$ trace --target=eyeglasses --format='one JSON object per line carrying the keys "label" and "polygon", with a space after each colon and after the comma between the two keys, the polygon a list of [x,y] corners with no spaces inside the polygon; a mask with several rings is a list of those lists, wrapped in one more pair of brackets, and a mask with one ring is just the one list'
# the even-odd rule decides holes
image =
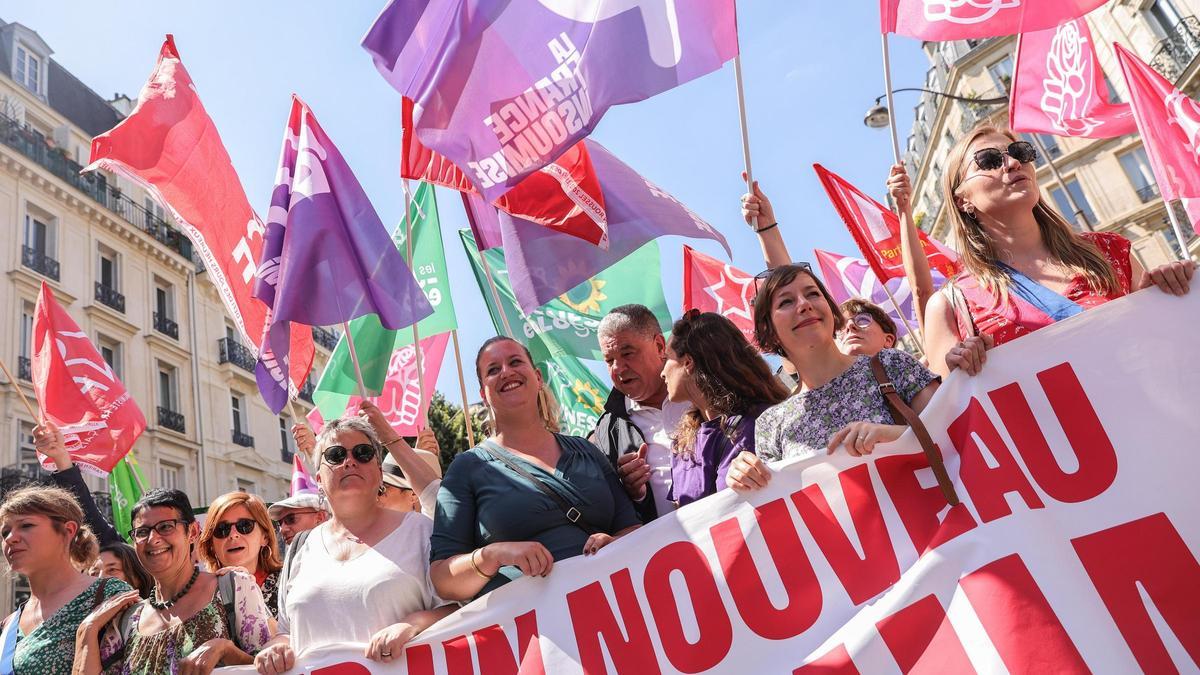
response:
{"label": "eyeglasses", "polygon": [[236,528],[237,532],[244,536],[250,534],[255,528],[257,524],[253,519],[247,518],[242,518],[232,523],[227,521],[220,522],[215,527],[213,531],[214,538],[219,539],[227,538],[231,533],[232,529]]}
{"label": "eyeglasses", "polygon": [[976,151],[973,156],[973,161],[981,171],[990,171],[1000,168],[1004,163],[1004,156],[1009,156],[1023,164],[1035,161],[1038,156],[1037,151],[1032,144],[1024,141],[1017,141],[1012,143],[1004,150],[997,148],[986,148]]}
{"label": "eyeglasses", "polygon": [[761,284],[766,280],[778,269],[789,267],[798,268],[810,274],[810,276],[813,272],[810,263],[806,262],[794,262],[775,268],[768,268],[755,275],[754,279],[755,289],[755,299],[757,297]]}
{"label": "eyeglasses", "polygon": [[328,447],[323,451],[322,456],[323,460],[330,466],[337,466],[343,464],[346,460],[348,455],[352,456],[355,461],[361,464],[367,464],[374,460],[378,454],[376,448],[370,444],[359,444],[348,450],[344,446],[334,445]]}
{"label": "eyeglasses", "polygon": [[137,542],[144,542],[148,539],[152,531],[157,533],[162,537],[170,536],[174,532],[178,525],[188,522],[181,519],[167,519],[156,523],[150,526],[142,526],[131,529],[128,533],[131,539]]}
{"label": "eyeglasses", "polygon": [[278,520],[273,521],[276,526],[281,526],[285,525],[289,527],[295,526],[298,519],[302,515],[318,513],[317,511],[312,509],[308,509],[306,510],[299,510],[290,512]]}
{"label": "eyeglasses", "polygon": [[841,332],[844,333],[848,331],[852,326],[859,330],[865,330],[870,327],[874,321],[874,317],[867,313],[858,313],[848,320]]}

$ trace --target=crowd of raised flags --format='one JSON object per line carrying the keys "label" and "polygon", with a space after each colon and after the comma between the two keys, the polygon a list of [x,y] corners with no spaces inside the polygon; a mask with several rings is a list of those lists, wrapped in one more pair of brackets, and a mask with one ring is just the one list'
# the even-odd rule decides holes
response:
{"label": "crowd of raised flags", "polygon": [[[370,400],[399,435],[414,436],[423,428],[433,388],[451,341],[459,370],[463,366],[434,185],[459,192],[471,227],[458,233],[496,332],[525,346],[557,402],[563,434],[588,437],[610,398],[610,387],[584,363],[603,359],[600,324],[617,306],[642,305],[663,333],[672,328],[672,312],[662,291],[658,238],[672,235],[730,245],[716,228],[588,137],[610,106],[636,102],[716,70],[738,54],[733,0],[488,3],[484,0],[393,0],[362,40],[380,72],[403,98],[401,180],[407,203],[405,219],[389,234],[334,142],[300,98],[293,98],[266,220],[256,216],[170,35],[132,113],[114,129],[95,138],[90,167],[123,175],[150,189],[192,239],[237,328],[258,359],[256,376],[263,398],[276,414],[285,409],[309,375],[314,353],[309,326],[343,326],[344,332],[317,383],[310,422],[315,430]],[[936,41],[1019,34],[1010,119],[1012,130],[1104,139],[1138,131],[1165,200],[1200,200],[1200,106],[1121,45],[1115,46],[1130,94],[1129,103],[1110,102],[1084,15],[1104,0],[1043,1],[882,0],[882,31]],[[43,284],[34,322],[33,380],[39,410],[30,413],[61,428],[74,463],[110,476],[117,532],[130,531],[130,509],[148,487],[129,452],[147,422],[89,340]],[[909,334],[920,347],[926,286],[939,287],[961,271],[957,254],[821,164],[813,167],[863,258],[814,250],[824,286],[837,303],[865,298],[894,322],[893,340]],[[682,311],[712,312],[728,319],[753,345],[759,277],[685,246]],[[293,492],[310,493],[315,485],[297,455]],[[747,464],[734,472],[743,480],[755,470]]]}

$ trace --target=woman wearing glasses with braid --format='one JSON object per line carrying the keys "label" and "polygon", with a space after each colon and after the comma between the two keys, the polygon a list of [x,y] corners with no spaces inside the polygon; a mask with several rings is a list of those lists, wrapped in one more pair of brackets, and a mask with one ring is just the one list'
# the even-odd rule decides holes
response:
{"label": "woman wearing glasses with braid", "polygon": [[282,673],[294,667],[295,654],[312,647],[339,642],[365,643],[364,656],[386,664],[399,657],[405,643],[456,608],[443,602],[435,595],[429,576],[431,520],[419,513],[393,511],[382,506],[383,478],[381,460],[384,448],[371,424],[356,415],[329,421],[317,437],[314,449],[320,493],[332,513],[328,521],[294,537],[284,563],[279,596],[279,635],[254,661],[260,673]]}
{"label": "woman wearing glasses with braid", "polygon": [[282,566],[278,542],[266,506],[260,498],[241,491],[221,495],[211,503],[199,543],[199,556],[210,572],[216,572],[228,568],[238,568],[253,576],[273,617],[277,615],[277,600],[279,576]]}
{"label": "woman wearing glasses with braid", "polygon": [[964,271],[932,297],[926,309],[926,352],[932,368],[944,376],[957,367],[975,375],[985,361],[984,349],[1003,343],[1141,288],[1155,286],[1172,295],[1186,294],[1196,265],[1192,262],[1173,262],[1146,273],[1130,253],[1130,242],[1116,233],[1096,232],[1076,233],[1062,216],[1044,200],[1035,177],[1035,148],[1006,131],[982,125],[960,140],[949,153],[943,187],[953,227]]}

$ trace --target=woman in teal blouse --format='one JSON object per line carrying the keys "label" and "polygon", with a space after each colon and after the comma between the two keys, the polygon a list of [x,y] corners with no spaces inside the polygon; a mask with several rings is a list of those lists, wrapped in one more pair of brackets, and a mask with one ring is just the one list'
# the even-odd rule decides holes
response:
{"label": "woman in teal blouse", "polygon": [[482,395],[490,411],[494,435],[489,440],[457,457],[448,469],[439,492],[431,546],[431,580],[439,596],[448,600],[467,601],[523,575],[547,576],[556,561],[582,554],[591,554],[640,525],[633,506],[606,458],[585,439],[557,434],[557,408],[526,348],[511,338],[499,337],[485,341],[475,361]]}

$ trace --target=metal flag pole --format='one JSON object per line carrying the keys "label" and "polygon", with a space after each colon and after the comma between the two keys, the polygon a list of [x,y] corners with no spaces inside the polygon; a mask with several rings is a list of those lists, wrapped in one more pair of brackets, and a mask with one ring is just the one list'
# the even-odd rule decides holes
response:
{"label": "metal flag pole", "polygon": [[888,34],[884,32],[881,36],[882,44],[882,55],[885,84],[885,93],[888,111],[889,126],[895,164],[901,164],[902,160],[897,125],[894,113],[895,109],[894,102],[892,78],[890,64],[890,51]]}
{"label": "metal flag pole", "polygon": [[1033,139],[1039,153],[1045,160],[1060,189],[1064,194],[1069,206],[1073,211],[1076,224],[1088,231],[1095,231],[1093,226],[1070,192],[1065,181],[1037,133],[1030,134]]}
{"label": "metal flag pole", "polygon": [[1169,220],[1180,247],[1181,260],[1186,261],[1192,259],[1187,249],[1187,244],[1188,238],[1186,238],[1177,214],[1172,203],[1164,198],[1163,202],[1166,209]]}
{"label": "metal flag pole", "polygon": [[[923,337],[921,333],[913,328],[899,304],[885,282],[880,283],[896,311],[897,315],[901,320],[910,335],[916,336],[916,342],[918,350],[922,355],[926,355],[923,345]],[[914,304],[917,299],[914,298]]]}
{"label": "metal flag pole", "polygon": [[343,321],[342,324],[351,358],[354,368],[360,397],[365,400],[368,398],[364,383],[360,365],[357,355],[348,321]]}
{"label": "metal flag pole", "polygon": [[196,272],[192,268],[187,275],[189,312],[188,320],[192,354],[192,388],[196,411],[196,427],[197,455],[200,496],[201,503],[208,504],[206,463],[207,459],[206,444],[204,440],[203,411],[203,404],[201,393],[197,332],[196,290],[197,280]]}
{"label": "metal flag pole", "polygon": [[455,358],[458,370],[458,377],[462,399],[462,408],[464,425],[470,446],[475,447],[475,437],[473,427],[470,419],[469,406],[466,388],[457,330],[456,329],[451,331],[453,345]]}
{"label": "metal flag pole", "polygon": [[[427,409],[425,409],[426,394],[424,376],[423,359],[418,326],[418,322],[414,322],[412,326],[414,355],[419,387],[419,401],[418,410],[424,410],[423,420],[427,425]],[[406,258],[410,268],[414,266],[412,248],[412,227],[410,211],[411,207],[411,195],[407,179],[402,178],[402,189],[404,197],[404,213],[406,234],[405,238],[406,248]]]}
{"label": "metal flag pole", "polygon": [[[746,175],[747,193],[754,194],[752,170],[744,89],[744,82],[742,72],[740,54],[734,57],[733,62],[738,105],[744,164]],[[758,229],[759,225],[757,216],[754,225],[754,229]]]}

